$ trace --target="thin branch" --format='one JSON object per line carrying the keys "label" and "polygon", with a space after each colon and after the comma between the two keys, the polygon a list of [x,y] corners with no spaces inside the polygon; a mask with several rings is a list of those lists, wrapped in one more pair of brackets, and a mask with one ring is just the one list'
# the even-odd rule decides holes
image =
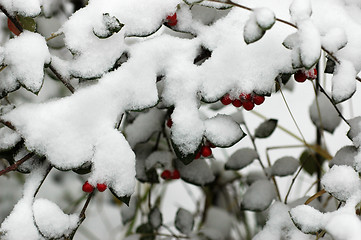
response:
{"label": "thin branch", "polygon": [[[46,178],[50,172],[52,168],[53,167],[49,164],[48,168],[41,182],[37,188],[33,196],[36,197],[37,193],[39,192],[40,188],[44,182]],[[45,157],[42,159],[45,160]]]}
{"label": "thin branch", "polygon": [[308,198],[304,204],[307,205],[317,198],[321,196],[325,193],[327,192],[323,189],[321,190],[309,198]]}
{"label": "thin branch", "polygon": [[0,118],[0,123],[13,130],[16,131],[16,129],[11,123]]}
{"label": "thin branch", "polygon": [[1,4],[0,6],[0,10],[7,16],[20,32],[23,32],[23,28],[17,20],[16,17],[12,16]]}
{"label": "thin branch", "polygon": [[12,171],[16,170],[21,164],[28,160],[35,155],[33,154],[35,153],[30,153],[28,154],[21,159],[17,161],[13,164],[6,168],[0,171],[0,176],[9,172]]}
{"label": "thin branch", "polygon": [[57,77],[68,89],[71,93],[74,93],[75,92],[75,88],[67,81],[69,80],[67,80],[56,70],[52,64],[50,64],[49,68]]}

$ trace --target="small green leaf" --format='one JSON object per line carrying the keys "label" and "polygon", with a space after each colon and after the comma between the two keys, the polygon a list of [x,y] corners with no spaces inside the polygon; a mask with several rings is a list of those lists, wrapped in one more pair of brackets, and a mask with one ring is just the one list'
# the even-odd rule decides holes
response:
{"label": "small green leaf", "polygon": [[277,124],[278,120],[274,119],[271,119],[267,120],[259,125],[255,131],[255,137],[258,138],[266,138],[270,136],[274,131],[277,126]]}
{"label": "small green leaf", "polygon": [[318,168],[318,166],[322,166],[323,161],[324,163],[325,158],[319,156],[319,163],[317,163],[316,155],[311,154],[308,150],[306,150],[301,154],[300,159],[300,163],[303,167],[304,170],[311,175],[312,175],[317,172]]}
{"label": "small green leaf", "polygon": [[155,207],[149,212],[148,217],[148,221],[152,226],[155,229],[157,229],[162,225],[163,221],[162,213],[160,211],[158,207]]}
{"label": "small green leaf", "polygon": [[115,192],[110,186],[109,189],[114,196],[116,198],[127,205],[128,207],[129,205],[129,204],[131,196],[118,196]]}
{"label": "small green leaf", "polygon": [[182,233],[188,235],[192,231],[194,224],[194,218],[192,214],[188,211],[182,208],[179,208],[176,214],[175,221],[175,227]]}
{"label": "small green leaf", "polygon": [[257,153],[254,149],[248,148],[242,148],[233,153],[228,160],[225,165],[225,169],[228,170],[239,170],[247,166],[253,162],[254,160],[258,158],[258,154]]}
{"label": "small green leaf", "polygon": [[87,174],[91,172],[91,168],[92,166],[91,162],[87,162],[85,163],[81,166],[79,168],[73,169],[74,172],[81,175]]}
{"label": "small green leaf", "polygon": [[137,227],[136,232],[136,233],[143,234],[145,235],[141,236],[140,240],[153,240],[155,239],[154,230],[151,224],[149,223],[144,223]]}
{"label": "small green leaf", "polygon": [[36,23],[34,19],[30,17],[26,17],[19,15],[18,14],[17,19],[23,28],[23,29],[33,32],[35,32],[36,28]]}

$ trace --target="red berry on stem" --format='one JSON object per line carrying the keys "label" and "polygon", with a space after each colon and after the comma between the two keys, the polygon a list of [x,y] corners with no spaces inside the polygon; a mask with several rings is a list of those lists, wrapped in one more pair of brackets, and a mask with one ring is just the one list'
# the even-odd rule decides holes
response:
{"label": "red berry on stem", "polygon": [[89,193],[93,192],[94,188],[91,184],[90,185],[88,181],[87,181],[83,184],[82,189],[83,191]]}
{"label": "red berry on stem", "polygon": [[107,185],[103,183],[99,184],[98,182],[97,187],[98,191],[101,192],[105,191],[107,189]]}
{"label": "red berry on stem", "polygon": [[243,106],[245,110],[249,111],[253,109],[254,107],[254,103],[249,101],[250,102],[247,102],[243,103]]}
{"label": "red berry on stem", "polygon": [[172,15],[168,15],[166,18],[167,22],[169,26],[175,26],[177,23],[177,14],[175,13]]}
{"label": "red berry on stem", "polygon": [[257,105],[258,105],[262,104],[265,100],[265,97],[264,96],[256,95],[254,96],[253,97],[253,103]]}
{"label": "red berry on stem", "polygon": [[303,71],[301,70],[297,71],[294,75],[294,79],[298,82],[305,82],[307,78],[307,77]]}
{"label": "red berry on stem", "polygon": [[224,95],[221,99],[222,104],[224,105],[228,105],[233,102],[232,101],[230,98],[229,94],[225,94],[227,95]]}
{"label": "red berry on stem", "polygon": [[7,20],[8,27],[10,31],[14,33],[14,34],[18,36],[18,34],[19,36],[21,32],[19,30],[15,25],[10,19],[9,17]]}
{"label": "red berry on stem", "polygon": [[239,97],[242,102],[251,101],[252,99],[252,95],[251,94],[241,93]]}
{"label": "red berry on stem", "polygon": [[167,180],[171,179],[172,174],[171,171],[168,170],[164,170],[161,174],[161,178],[165,179],[163,180]]}
{"label": "red berry on stem", "polygon": [[201,155],[204,157],[208,157],[212,155],[212,151],[210,147],[208,146],[202,146],[201,151]]}
{"label": "red berry on stem", "polygon": [[309,79],[316,79],[317,77],[317,70],[318,69],[314,68],[312,69],[311,69],[305,72],[306,77]]}
{"label": "red berry on stem", "polygon": [[171,178],[174,179],[179,179],[180,178],[180,174],[178,170],[176,169],[175,169],[172,174]]}
{"label": "red berry on stem", "polygon": [[236,107],[241,107],[242,106],[242,102],[240,100],[236,99],[232,101],[232,104]]}
{"label": "red berry on stem", "polygon": [[199,159],[201,157],[201,153],[199,152],[198,152],[195,157],[195,159]]}
{"label": "red berry on stem", "polygon": [[172,127],[173,122],[171,118],[170,117],[167,121],[166,125],[170,128]]}

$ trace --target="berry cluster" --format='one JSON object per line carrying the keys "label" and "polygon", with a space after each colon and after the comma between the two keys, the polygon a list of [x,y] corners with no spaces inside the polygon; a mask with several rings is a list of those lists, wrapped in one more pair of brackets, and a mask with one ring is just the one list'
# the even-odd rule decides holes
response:
{"label": "berry cluster", "polygon": [[307,78],[308,79],[316,79],[317,77],[317,69],[315,68],[308,70],[298,70],[294,75],[294,79],[298,82],[305,82]]}
{"label": "berry cluster", "polygon": [[239,107],[243,106],[244,109],[248,111],[252,110],[253,109],[255,105],[259,105],[263,103],[265,101],[265,97],[263,96],[252,93],[251,94],[241,93],[238,99],[232,99],[229,94],[224,95],[221,99],[220,101],[221,101],[223,105],[228,105],[232,103],[235,107]]}
{"label": "berry cluster", "polygon": [[163,178],[165,180],[178,179],[180,178],[180,174],[178,170],[176,168],[175,171],[174,169],[172,173],[170,170],[164,170],[161,174],[161,178]]}
{"label": "berry cluster", "polygon": [[[94,186],[93,186],[87,181],[83,184],[82,189],[83,191],[89,193],[93,192],[94,188]],[[107,185],[104,183],[98,183],[96,187],[100,193],[101,192],[102,192],[106,190],[107,189]]]}
{"label": "berry cluster", "polygon": [[168,26],[175,26],[177,23],[177,15],[175,12],[173,15],[169,15],[166,17],[166,21]]}
{"label": "berry cluster", "polygon": [[195,159],[199,159],[201,156],[206,157],[208,157],[212,155],[212,149],[210,148],[215,148],[215,146],[211,143],[207,141],[206,144],[201,147],[200,151],[196,154]]}

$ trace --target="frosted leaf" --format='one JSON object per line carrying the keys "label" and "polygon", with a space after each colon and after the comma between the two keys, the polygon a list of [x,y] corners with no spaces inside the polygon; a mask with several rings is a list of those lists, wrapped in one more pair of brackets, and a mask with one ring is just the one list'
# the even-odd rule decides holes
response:
{"label": "frosted leaf", "polygon": [[347,36],[345,32],[342,28],[334,28],[327,32],[325,36],[322,37],[322,46],[331,53],[336,53],[336,52],[344,47],[345,47],[348,42]]}
{"label": "frosted leaf", "polygon": [[128,206],[124,204],[123,203],[120,207],[121,211],[121,218],[123,225],[127,224],[129,222],[134,219],[136,212],[138,201],[138,197],[136,196],[132,196],[130,200],[129,206]]}
{"label": "frosted leaf", "polygon": [[225,165],[225,169],[238,170],[239,170],[247,166],[253,162],[254,160],[258,158],[258,154],[257,153],[254,149],[248,148],[242,148],[233,153],[230,157]]}
{"label": "frosted leaf", "polygon": [[[22,240],[26,239],[31,240],[41,240],[43,239],[39,233],[34,223],[32,207],[33,202],[34,198],[34,194],[37,190],[38,186],[41,185],[43,178],[47,174],[48,164],[44,164],[31,172],[28,176],[24,185],[23,196],[14,207],[11,213],[2,223],[0,227],[0,232],[3,232],[2,240]],[[21,229],[21,231],[18,230]]]}
{"label": "frosted leaf", "polygon": [[192,231],[194,224],[194,219],[193,215],[189,211],[182,208],[179,208],[176,214],[175,221],[175,226],[180,232],[185,234],[188,235]]}
{"label": "frosted leaf", "polygon": [[210,239],[213,240],[217,240],[228,239],[233,221],[234,221],[233,217],[226,211],[220,208],[214,207],[212,207],[208,209],[206,219],[204,225],[201,229],[200,232],[202,233]]}
{"label": "frosted leaf", "polygon": [[307,68],[308,69],[315,65],[318,60],[319,60],[321,53],[321,42],[320,35],[317,28],[316,27],[310,20],[305,20],[303,21],[298,23],[298,34],[300,43],[299,48],[300,46],[300,56],[303,66]]}
{"label": "frosted leaf", "polygon": [[247,44],[253,43],[257,41],[262,38],[265,33],[265,30],[260,27],[257,22],[257,20],[255,14],[251,14],[249,19],[246,23],[245,25],[243,34],[244,40]]}
{"label": "frosted leaf", "polygon": [[347,135],[351,141],[352,140],[356,148],[359,148],[361,145],[361,117],[356,117],[349,120],[348,121],[350,125],[350,129],[347,134]]}
{"label": "frosted leaf", "polygon": [[19,134],[12,130],[6,127],[2,127],[4,128],[0,128],[0,151],[6,150],[11,148],[15,146],[21,139],[21,137]]}
{"label": "frosted leaf", "polygon": [[295,224],[302,232],[309,233],[313,233],[317,232],[324,227],[323,223],[325,219],[325,218],[324,214],[310,206],[306,205],[301,205],[291,209],[290,214],[292,219]]}
{"label": "frosted leaf", "polygon": [[42,87],[44,75],[44,65],[50,63],[50,54],[47,47],[45,39],[40,35],[36,33],[25,31],[19,36],[15,38],[8,41],[4,46],[5,50],[5,57],[4,62],[8,67],[10,72],[9,77],[14,81],[18,81],[22,85],[28,90],[34,93],[38,93]]}
{"label": "frosted leaf", "polygon": [[132,148],[139,143],[145,142],[151,137],[153,133],[161,131],[163,125],[166,112],[160,110],[156,108],[152,108],[147,112],[139,115],[132,124],[128,125],[125,130],[125,134],[129,143]]}
{"label": "frosted leaf", "polygon": [[336,214],[332,217],[329,220],[325,226],[325,230],[330,234],[332,235],[333,239],[338,240],[356,240],[360,239],[361,233],[361,223],[360,219],[356,216],[352,214],[348,214],[340,213],[341,214]]}
{"label": "frosted leaf", "polygon": [[[354,165],[355,158],[357,154],[357,150],[354,146],[350,145],[349,146],[345,146],[338,150],[335,155],[329,163],[329,167],[331,168],[335,165],[345,165],[353,167]],[[355,166],[356,170],[359,169],[357,162],[355,162]]]}
{"label": "frosted leaf", "polygon": [[294,48],[299,46],[299,40],[298,33],[294,33],[289,35],[288,35],[282,43],[287,49],[294,49]]}
{"label": "frosted leaf", "polygon": [[332,78],[332,96],[333,100],[337,103],[339,103],[348,99],[355,93],[356,89],[356,82],[355,78],[357,74],[353,64],[351,62],[344,60],[346,61],[342,61],[339,65],[336,65],[336,68],[334,74]]}
{"label": "frosted leaf", "polygon": [[249,186],[250,185],[255,182],[259,180],[267,180],[267,177],[263,171],[252,171],[248,173],[246,178],[246,182]]}
{"label": "frosted leaf", "polygon": [[241,204],[241,208],[245,210],[256,211],[262,211],[268,208],[276,196],[276,193],[274,185],[269,181],[267,180],[259,180],[255,182],[247,189],[247,190],[243,196],[242,202]]}
{"label": "frosted leaf", "polygon": [[293,157],[287,156],[279,159],[272,165],[271,170],[271,174],[274,176],[286,176],[291,175],[295,173],[299,166],[299,161]]}
{"label": "frosted leaf", "polygon": [[215,177],[209,166],[204,159],[198,159],[193,161],[187,165],[185,165],[180,161],[179,160],[175,162],[176,164],[175,168],[179,170],[181,178],[185,181],[196,185],[203,186],[212,182],[215,180]]}
{"label": "frosted leaf", "polygon": [[242,130],[239,125],[230,116],[218,114],[214,117],[204,121],[205,128],[205,132],[204,136],[213,144],[216,146],[228,147],[233,145],[245,136],[244,132]]}
{"label": "frosted leaf", "polygon": [[274,25],[276,17],[273,11],[267,8],[257,8],[253,10],[255,11],[254,12],[257,24],[264,30],[268,30],[269,29]]}
{"label": "frosted leaf", "polygon": [[152,226],[154,229],[158,229],[162,224],[163,220],[162,214],[158,208],[156,207],[150,210],[148,217],[148,221]]}
{"label": "frosted leaf", "polygon": [[107,38],[114,34],[115,33],[119,32],[124,25],[125,24],[120,23],[118,19],[116,17],[108,15],[110,14],[108,13],[103,13],[103,19],[101,23],[97,22],[99,25],[94,26],[93,31],[96,36],[100,38]]}
{"label": "frosted leaf", "polygon": [[[341,121],[341,118],[338,113],[335,109],[333,105],[327,97],[323,94],[318,94],[317,99],[318,100],[315,99],[309,109],[310,118],[315,126],[323,129],[331,133],[335,132],[334,131],[339,125]],[[337,108],[342,112],[342,106],[338,104]],[[317,107],[317,102],[315,101],[318,101],[318,105]]]}
{"label": "frosted leaf", "polygon": [[18,13],[23,16],[27,16],[34,17],[40,14],[41,10],[41,5],[42,1],[40,0],[25,0],[27,1],[19,0],[0,0],[0,4],[12,15],[16,13]]}
{"label": "frosted leaf", "polygon": [[274,131],[276,129],[278,120],[274,119],[270,119],[265,121],[258,126],[255,131],[255,135],[253,135],[257,138],[266,138],[270,136]]}
{"label": "frosted leaf", "polygon": [[360,191],[361,187],[361,182],[359,178],[358,174],[352,167],[343,165],[339,166],[335,165],[330,169],[331,170],[324,175],[321,180],[321,183],[325,190],[337,199],[341,201],[345,201],[355,194]]}
{"label": "frosted leaf", "polygon": [[[295,207],[300,205],[304,205],[307,200],[309,200],[310,196],[306,196],[302,197],[293,201],[287,203],[287,207],[288,206],[291,208],[295,208]],[[324,209],[321,202],[316,199],[307,204],[307,205],[312,207],[316,209],[317,210],[322,211],[320,212],[324,211]]]}
{"label": "frosted leaf", "polygon": [[309,0],[293,0],[289,8],[289,11],[293,21],[298,22],[307,19],[311,16],[312,12],[311,1]]}
{"label": "frosted leaf", "polygon": [[164,167],[166,168],[170,168],[172,165],[173,155],[171,152],[167,151],[156,151],[152,153],[151,153],[147,159],[145,161],[146,171],[151,169],[152,168],[156,167],[157,164],[159,164]]}
{"label": "frosted leaf", "polygon": [[77,227],[78,220],[78,216],[74,214],[70,215],[65,214],[56,204],[46,199],[37,199],[33,205],[34,218],[36,225],[43,236],[47,238],[59,238],[63,236],[68,236],[71,232],[71,231]]}

